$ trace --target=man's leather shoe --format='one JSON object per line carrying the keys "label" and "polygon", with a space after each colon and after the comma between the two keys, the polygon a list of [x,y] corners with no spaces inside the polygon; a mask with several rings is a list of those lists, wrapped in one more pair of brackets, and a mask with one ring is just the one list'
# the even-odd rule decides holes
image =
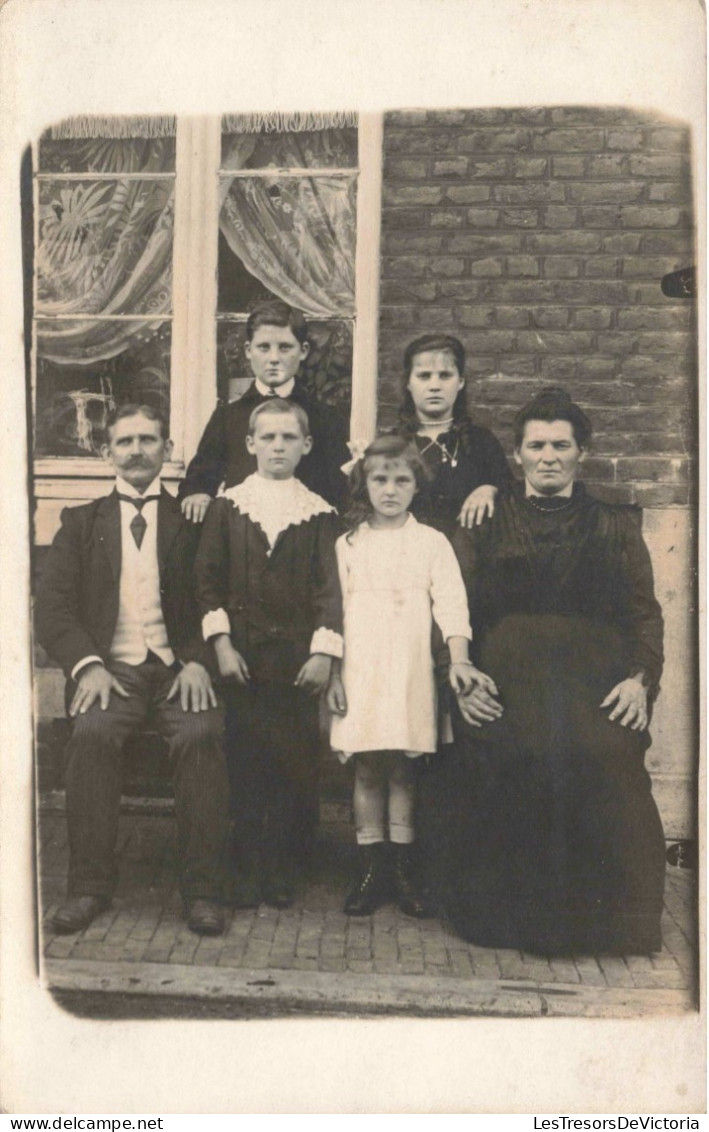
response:
{"label": "man's leather shoe", "polygon": [[69,934],[83,930],[102,912],[110,907],[111,901],[108,897],[97,895],[86,895],[69,898],[66,903],[59,908],[52,920],[52,927],[58,934]]}
{"label": "man's leather shoe", "polygon": [[223,933],[225,925],[224,913],[221,907],[214,902],[204,899],[198,899],[188,903],[187,908],[187,921],[189,930],[201,935],[217,936]]}

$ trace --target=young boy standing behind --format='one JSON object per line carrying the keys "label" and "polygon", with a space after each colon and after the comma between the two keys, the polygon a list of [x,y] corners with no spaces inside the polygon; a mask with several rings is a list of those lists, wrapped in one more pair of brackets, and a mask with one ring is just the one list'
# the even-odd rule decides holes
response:
{"label": "young boy standing behind", "polygon": [[251,413],[246,446],[257,462],[257,472],[216,500],[207,513],[196,565],[197,586],[205,639],[212,640],[225,688],[227,714],[226,744],[235,831],[236,906],[252,906],[262,901],[283,908],[294,900],[294,858],[297,852],[297,822],[315,786],[318,760],[317,697],[329,681],[332,658],[342,656],[342,604],[334,546],[340,528],[333,508],[294,477],[296,467],[313,446],[307,416],[299,405],[277,398],[257,406]]}
{"label": "young boy standing behind", "polygon": [[289,399],[303,408],[308,415],[312,439],[312,449],[305,453],[296,475],[312,491],[321,496],[338,509],[347,497],[347,481],[340,469],[350,458],[345,424],[335,410],[310,398],[297,378],[299,366],[309,352],[308,328],[303,315],[280,300],[267,300],[256,305],[247,320],[245,353],[255,380],[239,400],[217,407],[206,427],[196,453],[177,494],[185,517],[200,523],[222,482],[227,489],[240,483],[257,468],[254,455],[245,445],[250,415],[258,405],[275,396]]}

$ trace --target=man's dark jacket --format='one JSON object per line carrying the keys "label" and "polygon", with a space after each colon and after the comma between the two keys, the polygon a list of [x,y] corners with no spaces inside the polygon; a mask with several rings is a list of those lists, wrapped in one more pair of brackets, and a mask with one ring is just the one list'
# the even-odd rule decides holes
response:
{"label": "man's dark jacket", "polygon": [[[37,639],[52,657],[60,663],[68,678],[79,661],[91,655],[99,656],[108,665],[118,616],[121,567],[121,522],[119,496],[115,492],[82,506],[64,508],[61,518],[61,527],[48,551],[37,592],[34,616]],[[158,503],[157,545],[162,609],[170,647],[180,662],[197,661],[208,666],[210,651],[202,639],[200,619],[194,594],[194,561],[201,528],[183,519],[178,501],[163,488]]]}
{"label": "man's dark jacket", "polygon": [[[178,496],[180,501],[193,494],[204,493],[215,496],[222,482],[227,489],[241,483],[257,469],[256,458],[247,451],[245,444],[250,415],[257,406],[269,399],[258,391],[254,382],[239,400],[218,406],[207,424],[195,455],[180,486]],[[308,415],[313,445],[311,452],[300,461],[295,474],[309,489],[319,495],[340,511],[348,498],[348,482],[340,467],[350,459],[346,425],[336,410],[312,399],[297,381],[288,399],[301,406]]]}

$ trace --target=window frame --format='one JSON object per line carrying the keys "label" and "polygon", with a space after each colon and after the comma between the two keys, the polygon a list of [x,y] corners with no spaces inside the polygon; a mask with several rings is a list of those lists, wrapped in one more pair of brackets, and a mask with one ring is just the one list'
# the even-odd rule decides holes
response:
{"label": "window frame", "polygon": [[[170,431],[174,444],[173,459],[162,468],[165,482],[179,483],[217,402],[217,272],[222,115],[177,116],[175,172],[121,174],[121,179],[175,179],[173,255],[172,313],[158,320],[171,322]],[[358,440],[370,440],[376,429],[379,268],[381,213],[383,113],[363,113],[358,116],[357,217],[350,436]],[[56,457],[34,457],[35,494],[37,501],[36,540],[40,545],[49,542],[58,525],[60,506],[97,497],[104,492],[114,473],[100,457]],[[116,174],[42,174],[38,167],[38,141],[33,146],[34,241],[39,246],[39,185],[41,180],[116,180]],[[33,279],[32,364],[32,403],[34,424],[36,400],[37,346],[36,335],[36,270]]]}

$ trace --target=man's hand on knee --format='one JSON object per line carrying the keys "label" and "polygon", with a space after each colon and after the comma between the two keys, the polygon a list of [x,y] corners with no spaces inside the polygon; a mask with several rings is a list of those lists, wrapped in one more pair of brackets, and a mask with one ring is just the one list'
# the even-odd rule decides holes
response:
{"label": "man's hand on knee", "polygon": [[96,700],[99,700],[101,709],[105,711],[108,707],[112,691],[124,698],[128,698],[129,694],[117,679],[101,664],[97,662],[88,665],[80,671],[77,681],[77,687],[69,708],[70,717],[86,713]]}
{"label": "man's hand on knee", "polygon": [[167,699],[171,700],[179,694],[182,710],[195,712],[204,711],[217,706],[217,700],[212,685],[210,676],[206,668],[197,662],[189,662],[182,669],[171,686]]}

